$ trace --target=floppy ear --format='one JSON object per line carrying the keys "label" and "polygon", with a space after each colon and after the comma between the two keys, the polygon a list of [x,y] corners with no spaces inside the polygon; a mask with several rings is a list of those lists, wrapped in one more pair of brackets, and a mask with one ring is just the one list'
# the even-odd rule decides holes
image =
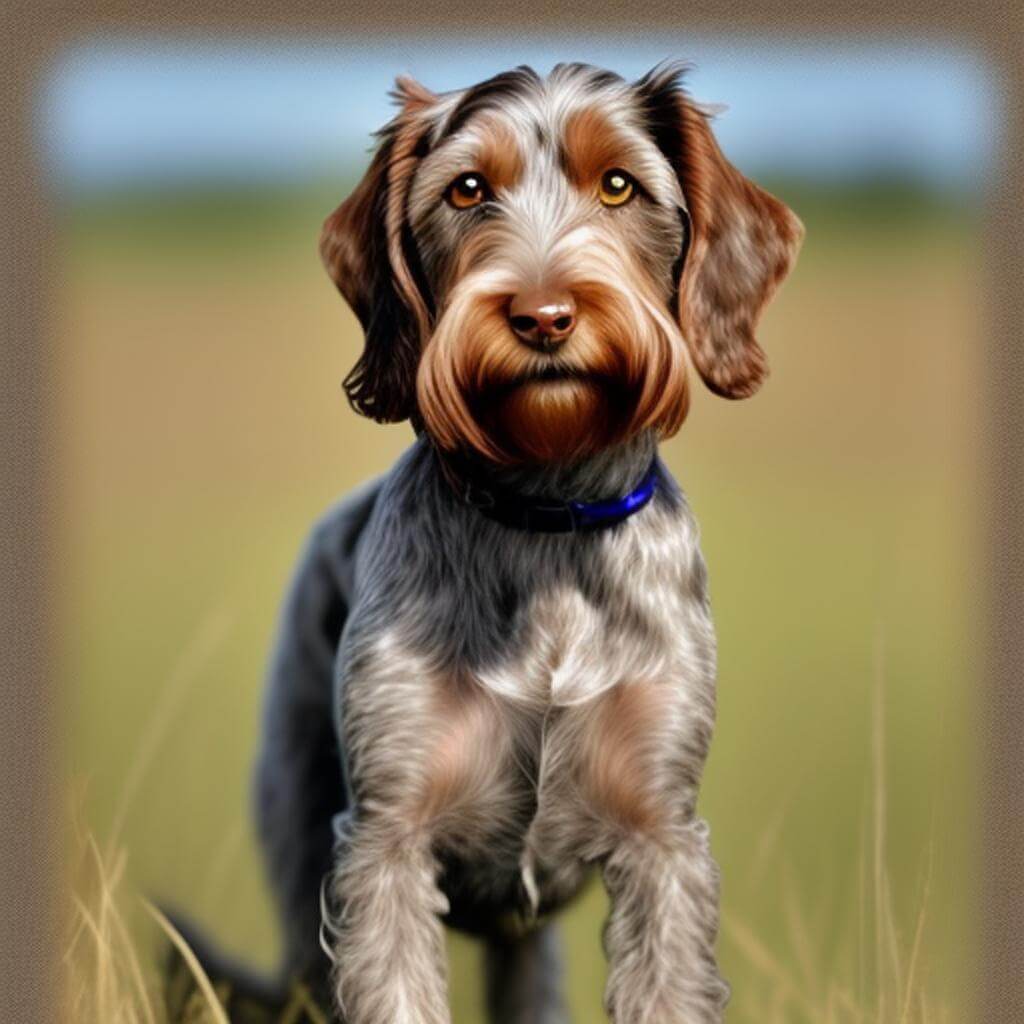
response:
{"label": "floppy ear", "polygon": [[688,249],[683,254],[678,285],[678,319],[696,368],[711,391],[728,398],[745,398],[755,393],[769,372],[765,353],[754,338],[761,313],[792,266],[804,235],[803,225],[787,206],[743,176],[723,155],[710,129],[709,115],[695,105],[680,86],[681,68],[670,67],[653,71],[637,84],[654,136],[677,173],[687,207],[689,232]]}
{"label": "floppy ear", "polygon": [[422,343],[431,325],[430,297],[424,284],[406,218],[406,201],[412,176],[425,148],[429,121],[426,111],[437,97],[410,79],[397,79],[394,97],[403,106],[401,111],[379,134],[379,144],[370,166],[355,190],[325,221],[320,238],[320,254],[330,276],[359,319],[365,334],[364,352],[343,383],[350,402],[357,411],[380,422],[397,422],[415,413],[415,375]]}

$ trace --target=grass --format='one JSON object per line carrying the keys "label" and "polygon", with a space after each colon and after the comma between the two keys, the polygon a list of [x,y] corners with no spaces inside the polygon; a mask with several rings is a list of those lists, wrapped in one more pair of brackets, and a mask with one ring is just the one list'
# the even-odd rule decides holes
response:
{"label": "grass", "polygon": [[[921,968],[934,862],[934,833],[929,837],[915,920],[909,933],[900,930],[892,899],[892,882],[887,863],[884,666],[878,658],[873,723],[873,770],[870,824],[862,839],[856,896],[858,926],[852,961],[846,965],[846,978],[837,977],[835,965],[824,960],[815,927],[797,893],[790,890],[780,908],[787,919],[790,941],[789,956],[770,949],[755,928],[733,912],[725,914],[723,936],[743,958],[751,974],[761,982],[764,1001],[752,1019],[764,1024],[940,1024],[959,1019],[946,1005],[933,1003]],[[70,934],[64,952],[66,1019],[87,1024],[228,1024],[219,993],[177,929],[157,907],[123,888],[128,854],[113,835],[104,848],[79,825],[75,830],[76,861],[70,911]],[[212,652],[216,623],[205,625],[167,685],[168,699],[146,733],[120,799],[123,809],[139,794],[139,786],[172,719],[169,709],[186,698],[195,665]],[[157,923],[160,943],[174,945],[193,975],[196,989],[183,1014],[171,1021],[165,1009],[157,943],[142,930],[138,917],[141,908]],[[874,921],[870,943],[867,934],[867,921]],[[765,834],[761,842],[772,845],[772,835]],[[280,1021],[297,1019],[285,1012]],[[312,1006],[311,1020],[320,1016]]]}
{"label": "grass", "polygon": [[204,622],[167,679],[162,698],[140,739],[123,781],[109,833],[102,847],[93,832],[76,817],[72,838],[73,851],[70,935],[63,958],[66,968],[66,1019],[89,1024],[166,1024],[161,975],[152,938],[147,941],[138,910],[144,908],[163,937],[177,948],[196,979],[198,996],[190,1005],[188,1024],[227,1024],[228,1020],[209,979],[182,936],[159,908],[144,900],[124,896],[122,891],[128,856],[120,838],[129,811],[144,790],[145,782],[182,702],[187,700],[199,666],[208,661],[225,634],[226,620],[220,615]]}
{"label": "grass", "polygon": [[[757,1018],[765,1024],[861,1024],[871,1021],[881,1024],[938,1024],[958,1018],[946,1004],[930,1002],[922,961],[934,869],[934,824],[928,839],[913,928],[906,931],[900,929],[892,897],[892,880],[887,861],[887,793],[885,760],[884,667],[879,657],[873,720],[873,783],[870,825],[862,839],[858,868],[856,940],[849,945],[856,952],[837,972],[837,964],[821,962],[818,926],[810,920],[796,893],[789,891],[782,907],[790,934],[790,952],[796,971],[766,946],[754,929],[731,914],[724,919],[725,934],[766,986],[767,1002]],[[874,922],[869,938],[867,922]]]}
{"label": "grass", "polygon": [[[809,235],[799,266],[766,316],[762,333],[774,375],[751,403],[725,403],[697,391],[689,422],[664,451],[701,522],[720,644],[718,726],[700,800],[723,873],[722,969],[734,988],[729,1021],[915,1020],[968,1018],[975,818],[971,639],[977,624],[972,578],[980,286],[973,270],[977,239],[968,211],[874,194],[806,195],[782,185],[778,190],[805,218]],[[278,603],[306,529],[332,499],[388,465],[408,442],[408,429],[368,424],[347,410],[338,386],[358,350],[358,331],[317,264],[317,223],[344,188],[328,193],[132,197],[71,212],[53,295],[53,349],[59,371],[56,469],[62,516],[59,540],[66,765],[116,895],[136,892],[185,909],[238,954],[265,967],[276,957],[276,932],[248,823],[249,767],[257,739],[262,674]],[[595,886],[566,917],[571,1005],[578,1021],[601,1021],[603,893]],[[453,939],[453,1009],[460,1024],[481,1019],[476,948]],[[876,710],[886,723],[883,855],[877,849],[876,763],[870,755]],[[124,915],[145,976],[158,932],[142,912]],[[98,922],[94,889],[75,888]],[[882,671],[887,683],[879,701],[871,683]]]}

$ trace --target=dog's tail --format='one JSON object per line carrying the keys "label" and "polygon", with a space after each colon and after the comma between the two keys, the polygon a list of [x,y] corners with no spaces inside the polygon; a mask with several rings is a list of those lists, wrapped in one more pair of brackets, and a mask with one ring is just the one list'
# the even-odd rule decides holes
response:
{"label": "dog's tail", "polygon": [[[221,950],[197,927],[181,915],[165,909],[164,914],[177,932],[209,981],[215,995],[231,1024],[279,1024],[284,1021],[300,1024],[327,1024],[333,1017],[324,1007],[324,993],[300,978],[275,977],[252,970]],[[164,964],[164,993],[168,1024],[180,1024],[209,1018],[207,993],[203,991],[194,965],[176,943],[171,943]]]}

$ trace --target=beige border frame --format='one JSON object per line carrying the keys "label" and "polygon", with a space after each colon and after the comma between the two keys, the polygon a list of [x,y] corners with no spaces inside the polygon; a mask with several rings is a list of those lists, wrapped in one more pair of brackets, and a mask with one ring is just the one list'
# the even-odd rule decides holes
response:
{"label": "beige border frame", "polygon": [[982,1021],[998,1024],[1024,1020],[1024,333],[1024,264],[1021,59],[1024,54],[1024,13],[1014,3],[907,0],[899,7],[886,0],[832,6],[813,0],[764,0],[755,7],[731,0],[716,6],[702,0],[683,6],[663,0],[646,4],[642,26],[627,17],[627,8],[601,0],[531,6],[512,0],[499,18],[464,0],[402,0],[371,18],[365,5],[345,1],[301,0],[286,11],[271,0],[243,6],[196,0],[174,12],[153,0],[80,2],[31,8],[11,0],[0,11],[0,71],[3,133],[0,148],[0,231],[5,240],[0,295],[0,920],[0,1021],[56,1022],[57,965],[56,902],[59,890],[59,798],[53,775],[58,756],[51,684],[54,628],[46,585],[57,533],[51,463],[57,440],[50,415],[53,386],[42,294],[55,283],[47,276],[50,227],[33,148],[33,109],[38,78],[58,48],[82,36],[115,32],[228,34],[453,31],[587,24],[625,32],[662,26],[698,32],[908,34],[946,39],[973,47],[989,59],[1005,96],[1004,167],[988,207],[987,277],[990,288],[982,500],[987,606],[979,662],[984,665],[983,739],[985,880],[982,889],[983,977],[978,988]]}

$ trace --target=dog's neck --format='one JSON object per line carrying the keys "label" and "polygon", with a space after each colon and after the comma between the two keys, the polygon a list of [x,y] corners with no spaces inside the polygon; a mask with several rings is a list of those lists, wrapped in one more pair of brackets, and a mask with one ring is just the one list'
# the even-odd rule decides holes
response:
{"label": "dog's neck", "polygon": [[527,496],[582,502],[606,500],[626,494],[638,485],[650,468],[657,452],[657,439],[653,431],[646,431],[629,440],[579,460],[519,466],[501,466],[479,459],[467,459],[455,470],[462,475],[469,475],[481,482],[489,482],[504,490]]}

